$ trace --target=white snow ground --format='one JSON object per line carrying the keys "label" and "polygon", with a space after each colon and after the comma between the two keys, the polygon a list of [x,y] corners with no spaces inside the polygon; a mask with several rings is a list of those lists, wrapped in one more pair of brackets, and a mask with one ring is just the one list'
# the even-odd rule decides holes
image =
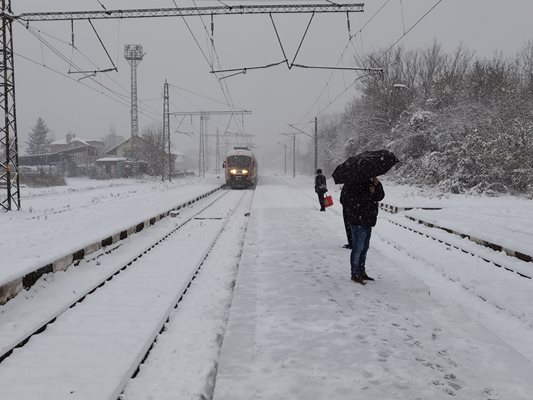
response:
{"label": "white snow ground", "polygon": [[[241,242],[238,227],[214,249],[211,261],[196,281],[205,283],[184,302],[176,321],[170,323],[136,378],[126,388],[123,399],[198,399],[211,397],[210,384],[218,367],[214,398],[221,399],[431,399],[530,400],[533,387],[533,281],[398,227],[387,220],[403,217],[382,212],[374,232],[366,268],[378,280],[363,287],[349,281],[349,252],[341,247],[345,242],[340,205],[336,204],[325,213],[319,213],[312,177],[287,178],[262,177],[256,190],[228,324],[220,358],[218,353],[220,338],[226,320],[234,266]],[[41,196],[44,204],[30,211],[0,215],[0,223],[9,225],[14,234],[1,233],[0,275],[6,276],[32,261],[40,261],[44,248],[48,254],[60,254],[74,237],[105,235],[100,228],[132,225],[132,215],[140,217],[151,205],[165,207],[183,201],[195,191],[208,191],[220,183],[214,179],[167,184],[138,182],[133,186],[113,186],[88,190],[83,182],[79,193],[62,190]],[[512,198],[483,198],[467,196],[433,197],[414,189],[385,183],[386,201],[399,206],[425,205],[446,207],[442,212],[424,211],[424,219],[437,215],[440,224],[456,222],[477,236],[486,235],[497,244],[505,237],[512,249],[514,243],[532,243],[533,202]],[[0,308],[0,324],[7,309],[12,317],[16,307],[39,307],[39,284],[29,298],[13,300]],[[88,274],[73,269],[64,274],[71,282]],[[42,243],[45,232],[57,230],[56,239]],[[84,377],[74,369],[68,378],[83,382]],[[56,211],[71,207],[71,212],[50,213],[43,210],[52,208]],[[9,376],[23,376],[25,371],[8,370]],[[47,378],[42,374],[38,384],[47,385]],[[338,201],[338,188],[329,183]],[[97,201],[87,201],[98,190]],[[521,263],[522,268],[533,268],[532,263]],[[486,226],[487,215],[495,222]],[[193,317],[202,309],[202,318]],[[19,327],[12,319],[12,330]],[[504,261],[515,262],[502,254]],[[15,360],[4,366],[17,364]]]}
{"label": "white snow ground", "polygon": [[[460,399],[530,399],[533,391],[533,332],[530,305],[533,298],[533,282],[453,249],[443,246],[430,248],[427,240],[386,222],[383,211],[373,234],[367,265],[368,273],[378,280],[363,287],[349,280],[349,252],[341,247],[345,240],[339,204],[324,213],[319,213],[311,178],[295,180],[276,178],[263,178],[257,190],[231,310],[228,328],[223,344],[215,390],[215,400],[258,399],[445,399],[455,396]],[[462,286],[486,289],[490,299],[507,307],[511,312],[500,310],[490,301],[485,302]],[[509,207],[503,214],[520,217],[520,209]],[[469,215],[476,216],[476,201],[472,198]],[[494,214],[513,203],[511,199],[506,199]]]}
{"label": "white snow ground", "polygon": [[0,213],[0,285],[8,282],[64,256],[146,219],[150,218],[183,202],[220,186],[223,182],[214,178],[200,180],[196,178],[173,179],[173,182],[116,180],[103,181],[84,179],[68,179],[69,186],[38,189],[22,189],[22,211],[7,213]]}

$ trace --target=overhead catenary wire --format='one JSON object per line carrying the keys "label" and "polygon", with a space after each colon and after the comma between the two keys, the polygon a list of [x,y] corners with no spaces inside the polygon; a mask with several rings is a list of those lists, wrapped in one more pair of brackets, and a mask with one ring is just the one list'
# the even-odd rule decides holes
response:
{"label": "overhead catenary wire", "polygon": [[90,19],[88,19],[88,21],[97,37],[105,52],[107,56],[113,67],[114,72],[115,71],[118,71],[118,69],[115,64],[103,42],[94,25]]}
{"label": "overhead catenary wire", "polygon": [[[353,35],[349,35],[348,40],[337,61],[334,67],[337,67],[341,61],[342,61],[347,50],[351,43],[353,46],[353,39],[357,38],[358,36],[361,37],[363,31],[382,11],[385,7],[391,0],[386,0],[377,10],[357,32]],[[310,114],[314,108],[319,102],[321,97],[327,89],[333,77],[337,71],[337,69],[333,69],[329,76],[326,82],[321,89],[319,94],[312,104],[309,109],[304,115],[297,123],[301,123],[301,121],[308,119]],[[345,89],[342,93],[346,93]]]}
{"label": "overhead catenary wire", "polygon": [[404,9],[403,0],[400,0],[401,15],[402,19],[403,29],[404,34],[406,31],[405,18],[404,13]]}
{"label": "overhead catenary wire", "polygon": [[408,34],[424,19],[444,0],[439,0],[425,13],[402,35],[377,59],[380,60],[389,52]]}
{"label": "overhead catenary wire", "polygon": [[[196,37],[185,17],[180,13],[182,15],[180,15],[185,24],[193,39],[200,51],[202,55],[212,70],[213,70],[213,65],[210,61]],[[229,108],[231,108],[231,103],[226,93],[222,84],[218,81]],[[178,8],[176,1],[177,0],[171,0],[175,7]]]}
{"label": "overhead catenary wire", "polygon": [[[209,32],[203,20],[202,16],[200,16],[200,19],[204,28],[206,34],[210,39],[211,46],[212,48],[212,52],[216,58],[218,67],[223,68],[221,63],[220,58],[216,49],[213,35],[214,29],[214,25],[213,16],[211,13],[212,25],[212,30],[211,35]],[[227,82],[223,82],[219,81],[220,86],[224,93],[224,86],[226,90],[225,97],[228,102],[228,107],[233,110],[234,104]],[[192,0],[196,8],[196,0]],[[213,70],[213,62],[211,65]]]}
{"label": "overhead catenary wire", "polygon": [[[218,99],[213,98],[199,93],[189,89],[181,87],[177,85],[171,84],[169,82],[169,86],[172,88],[183,91],[188,93],[202,98],[208,100],[224,105],[226,105],[226,103]],[[241,107],[234,107],[237,109],[242,110],[244,111],[245,109]]]}
{"label": "overhead catenary wire", "polygon": [[[30,26],[23,24],[27,31],[31,33],[33,36],[39,40],[40,44],[45,46],[54,54],[60,59],[66,63],[80,73],[82,71],[80,67],[70,60],[63,54],[58,49],[45,39],[42,36],[37,30]],[[94,83],[110,93],[121,98],[128,98],[129,96],[121,93],[107,86],[95,79],[92,73],[85,76],[89,79]],[[37,64],[47,68],[47,65],[43,62],[42,64],[38,63]],[[141,113],[146,114],[150,113],[141,109]],[[84,86],[91,87],[91,86],[84,83],[83,82]],[[158,115],[158,112],[154,112],[152,111],[154,115]],[[28,59],[30,57],[25,57]],[[99,92],[96,88],[95,90]]]}
{"label": "overhead catenary wire", "polygon": [[[389,52],[407,35],[424,19],[444,0],[439,0],[427,11],[408,29],[377,59],[380,60]],[[323,93],[326,89],[329,82],[329,78],[328,81],[315,101],[309,110],[298,122],[299,124],[302,120],[306,119],[312,110],[318,102]],[[391,0],[387,0],[378,10],[373,16],[354,36],[355,36],[365,28],[368,24],[384,7]],[[327,106],[319,110],[317,114],[320,115],[326,109],[331,106],[332,102],[330,102]],[[333,101],[334,102],[348,90],[353,84],[343,90],[340,95],[336,97]],[[351,41],[351,38],[348,42],[348,46]],[[333,74],[333,72],[330,76],[330,80]],[[344,50],[342,54],[343,55],[345,50]]]}
{"label": "overhead catenary wire", "polygon": [[[130,107],[129,103],[125,102],[119,98],[111,96],[103,91],[96,88],[78,80],[52,67],[43,64],[31,58],[17,52],[13,52],[16,56],[46,69],[53,72],[58,75],[84,86],[89,89],[110,99],[115,102],[128,108]],[[145,115],[154,120],[160,121],[158,120],[160,119],[159,115],[153,116],[148,113],[144,112]]]}

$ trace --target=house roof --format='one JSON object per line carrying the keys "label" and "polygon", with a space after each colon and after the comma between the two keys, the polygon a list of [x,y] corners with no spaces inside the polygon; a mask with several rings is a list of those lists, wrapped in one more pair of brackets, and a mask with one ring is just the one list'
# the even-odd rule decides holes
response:
{"label": "house roof", "polygon": [[104,145],[103,141],[96,139],[86,139],[76,137],[72,138],[70,142],[69,143],[66,139],[62,139],[51,142],[50,145],[64,145],[69,144],[74,142],[78,142],[84,145],[88,145],[97,144]]}
{"label": "house roof", "polygon": [[98,159],[97,158],[96,162],[114,162],[123,161],[127,161],[127,158],[125,157],[106,157]]}
{"label": "house roof", "polygon": [[[131,137],[126,139],[114,146],[110,148],[106,151],[106,154],[112,153],[114,151],[119,147],[124,144],[130,141],[131,139]],[[142,137],[138,136],[136,136],[137,140],[144,140]]]}
{"label": "house roof", "polygon": [[76,138],[72,138],[70,142],[66,142],[68,141],[66,139],[62,139],[51,142],[50,145],[64,145],[75,142],[78,142],[85,145],[89,145],[88,141],[87,141],[84,139],[79,138],[75,137]]}

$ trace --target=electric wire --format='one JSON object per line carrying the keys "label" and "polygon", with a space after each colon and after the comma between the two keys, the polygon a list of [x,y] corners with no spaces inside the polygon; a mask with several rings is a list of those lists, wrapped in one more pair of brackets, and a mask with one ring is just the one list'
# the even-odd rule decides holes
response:
{"label": "electric wire", "polygon": [[[202,16],[199,17],[206,33],[207,37],[210,37],[211,47],[217,61],[217,65],[221,68],[221,62],[217,51],[215,45],[213,36],[209,34],[207,27],[204,22]],[[224,92],[224,85],[227,95],[227,97],[225,93],[226,100],[228,100],[228,106],[231,110],[235,106],[230,92],[226,82],[221,83],[219,79],[219,83],[223,92]],[[196,8],[198,8],[195,0],[192,0]],[[211,66],[213,70],[213,62]]]}
{"label": "electric wire", "polygon": [[94,26],[94,25],[91,20],[92,19],[88,19],[88,21],[92,28],[99,41],[105,52],[107,56],[113,67],[113,70],[116,71],[118,70],[107,49],[96,29]]}
{"label": "electric wire", "polygon": [[[226,105],[226,103],[220,100],[213,98],[185,88],[175,85],[169,83],[169,86],[175,89],[183,91],[202,98],[208,100],[224,105]],[[240,110],[245,111],[245,109],[240,107],[236,107],[237,110]]]}
{"label": "electric wire", "polygon": [[[342,60],[347,50],[350,45],[355,38],[362,35],[363,30],[376,18],[391,0],[386,0],[362,27],[354,34],[350,36],[335,65],[336,68]],[[335,68],[330,74],[326,82],[320,91],[320,93],[304,115],[296,124],[301,123],[304,119],[308,119],[308,116],[319,102],[321,97],[327,89],[333,77],[336,72]],[[346,89],[342,92],[345,93]],[[352,85],[348,86],[351,87]]]}
{"label": "electric wire", "polygon": [[300,42],[297,50],[292,61],[291,66],[294,66],[294,63],[295,61],[307,34],[310,26],[314,18],[315,14],[314,11],[311,16],[305,31],[303,36]]}
{"label": "electric wire", "polygon": [[[17,52],[13,53],[18,57],[37,65],[55,73],[56,74],[79,84],[93,91],[106,97],[127,108],[129,108],[130,104],[123,101],[106,93],[105,92],[78,80],[52,67],[43,64],[31,58]],[[158,115],[156,120],[156,118],[147,113],[143,113],[148,117],[154,120],[160,121]]]}
{"label": "electric wire", "polygon": [[438,0],[431,8],[414,23],[411,27],[392,44],[378,59],[379,61],[398,44],[404,37],[408,34],[426,17],[444,0]]}
{"label": "electric wire", "polygon": [[[40,29],[35,28],[22,24],[26,29],[32,29],[40,35],[46,36],[58,42],[70,47],[72,51],[71,57],[69,63],[69,68],[72,61],[73,55],[74,50],[79,54],[94,67],[99,70],[99,66],[90,58],[76,46],[71,43],[66,42],[66,41]],[[113,79],[111,75],[104,75],[109,79],[115,83],[127,93],[129,89],[125,87],[119,82]],[[125,94],[123,96],[127,97],[129,95]],[[118,60],[118,54],[117,57]]]}
{"label": "electric wire", "polygon": [[[77,47],[57,37],[39,29],[20,23],[28,30],[32,30],[39,35],[43,35],[48,37],[70,47],[78,53],[94,67],[98,70],[99,66],[90,58],[83,52]],[[128,99],[130,98],[129,89],[124,86],[110,75],[108,74],[103,75],[108,79],[114,83],[124,91],[124,94],[105,87],[109,90],[114,92],[118,96]],[[145,106],[145,108],[151,111],[155,116],[160,112],[149,106]],[[69,73],[71,73],[72,62],[73,54],[71,54],[71,58],[68,62],[69,66]],[[146,101],[146,99],[140,98],[139,101]],[[143,113],[144,113],[144,110],[139,110]],[[41,44],[42,47],[42,41]]]}
{"label": "electric wire", "polygon": [[406,30],[405,22],[404,9],[403,0],[400,0],[401,14],[403,27],[403,31],[405,34]]}
{"label": "electric wire", "polygon": [[[30,33],[39,40],[39,42],[50,50],[54,54],[59,58],[69,65],[69,69],[71,67],[80,72],[81,68],[71,61],[63,54],[49,42],[45,39],[33,28],[29,26],[22,24],[26,29]],[[103,89],[108,91],[116,96],[123,98],[129,98],[129,96],[122,94],[98,81],[99,80],[94,79],[94,76],[86,75],[86,78],[88,78]],[[151,113],[142,109],[140,109],[141,114],[149,115]],[[47,67],[47,65],[43,62],[40,66]],[[153,115],[158,115],[157,113],[152,111]],[[90,85],[84,84],[84,86],[91,87]],[[99,92],[97,88],[95,90]]]}
{"label": "electric wire", "polygon": [[[408,34],[426,17],[444,0],[439,0],[425,13],[398,39],[377,59],[379,60],[381,59],[389,52]],[[355,80],[354,80],[352,84],[346,88],[337,96],[324,107],[318,109],[317,115],[319,115],[327,109],[334,103],[347,91],[359,80],[371,74],[367,74],[361,76]],[[314,107],[320,100],[321,95],[329,83],[329,79],[324,88],[319,96],[315,101],[310,109],[298,122],[299,123],[307,117],[310,113]],[[390,0],[385,1],[387,2],[377,11],[379,12]],[[371,18],[373,19],[377,14],[377,13]],[[362,28],[357,32],[361,32],[363,28]]]}
{"label": "electric wire", "polygon": [[[189,24],[184,16],[180,13],[183,20],[194,41],[199,49],[204,58],[212,70],[213,70],[213,65],[208,58],[193,32]],[[226,100],[228,106],[231,110],[231,103],[226,93],[222,84],[219,80],[217,80],[224,96]],[[175,7],[179,8],[176,2],[176,0],[171,0]]]}

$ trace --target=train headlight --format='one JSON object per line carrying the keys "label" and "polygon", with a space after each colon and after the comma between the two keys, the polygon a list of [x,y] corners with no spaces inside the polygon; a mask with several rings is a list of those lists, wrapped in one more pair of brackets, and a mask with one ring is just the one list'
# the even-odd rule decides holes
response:
{"label": "train headlight", "polygon": [[233,175],[237,174],[237,170],[236,169],[232,169],[231,171],[230,169],[230,173]]}
{"label": "train headlight", "polygon": [[247,173],[248,175],[248,170],[244,169],[242,170],[242,174],[246,175]]}

